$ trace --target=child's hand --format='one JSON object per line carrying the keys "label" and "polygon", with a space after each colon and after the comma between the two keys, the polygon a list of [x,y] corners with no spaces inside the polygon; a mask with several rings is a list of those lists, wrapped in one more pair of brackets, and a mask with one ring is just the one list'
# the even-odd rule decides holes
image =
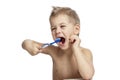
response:
{"label": "child's hand", "polygon": [[79,47],[81,41],[79,37],[76,35],[72,35],[69,40],[70,40],[71,45],[74,47]]}
{"label": "child's hand", "polygon": [[42,44],[39,43],[32,40],[30,40],[26,39],[28,40],[23,41],[22,46],[24,49],[28,51],[31,55],[35,55],[43,51],[40,50],[40,48]]}

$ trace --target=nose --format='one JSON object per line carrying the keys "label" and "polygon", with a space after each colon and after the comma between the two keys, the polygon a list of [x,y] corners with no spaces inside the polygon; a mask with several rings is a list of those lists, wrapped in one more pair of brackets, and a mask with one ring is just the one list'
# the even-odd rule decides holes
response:
{"label": "nose", "polygon": [[61,29],[58,27],[56,30],[56,34],[57,34],[61,33]]}

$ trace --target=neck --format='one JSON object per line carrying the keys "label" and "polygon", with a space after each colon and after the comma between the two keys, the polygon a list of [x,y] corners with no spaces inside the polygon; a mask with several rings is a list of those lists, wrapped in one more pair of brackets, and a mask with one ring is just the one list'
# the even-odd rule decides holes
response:
{"label": "neck", "polygon": [[65,50],[61,49],[60,50],[61,55],[64,56],[68,56],[68,57],[72,56],[73,52],[71,48],[69,48]]}

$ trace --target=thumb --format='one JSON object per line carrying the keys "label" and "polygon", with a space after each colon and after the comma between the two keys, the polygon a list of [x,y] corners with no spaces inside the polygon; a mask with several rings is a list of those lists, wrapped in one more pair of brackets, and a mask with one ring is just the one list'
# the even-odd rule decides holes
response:
{"label": "thumb", "polygon": [[44,53],[46,49],[44,48],[39,48],[39,52],[38,50],[39,53]]}
{"label": "thumb", "polygon": [[38,53],[42,53],[44,51],[41,49],[39,49]]}

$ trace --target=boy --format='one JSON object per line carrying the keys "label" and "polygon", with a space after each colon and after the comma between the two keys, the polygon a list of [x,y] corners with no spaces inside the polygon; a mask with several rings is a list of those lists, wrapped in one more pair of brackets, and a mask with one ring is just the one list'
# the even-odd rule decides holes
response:
{"label": "boy", "polygon": [[88,80],[92,79],[92,78],[94,74],[94,70],[92,58],[92,53],[87,49],[79,46],[81,41],[78,35],[79,35],[80,27],[80,21],[78,16],[75,11],[70,8],[66,7],[53,7],[53,9],[50,16],[49,21],[50,19],[51,31],[54,41],[57,38],[61,38],[61,41],[58,43],[56,44],[59,46],[51,46],[44,48],[42,48],[43,43],[41,43],[31,40],[26,39],[28,40],[23,41],[22,46],[24,49],[28,51],[31,55],[35,55],[39,53],[42,53],[47,54],[51,56],[53,61],[53,80],[66,80],[73,79],[73,78],[78,80],[79,79]]}

